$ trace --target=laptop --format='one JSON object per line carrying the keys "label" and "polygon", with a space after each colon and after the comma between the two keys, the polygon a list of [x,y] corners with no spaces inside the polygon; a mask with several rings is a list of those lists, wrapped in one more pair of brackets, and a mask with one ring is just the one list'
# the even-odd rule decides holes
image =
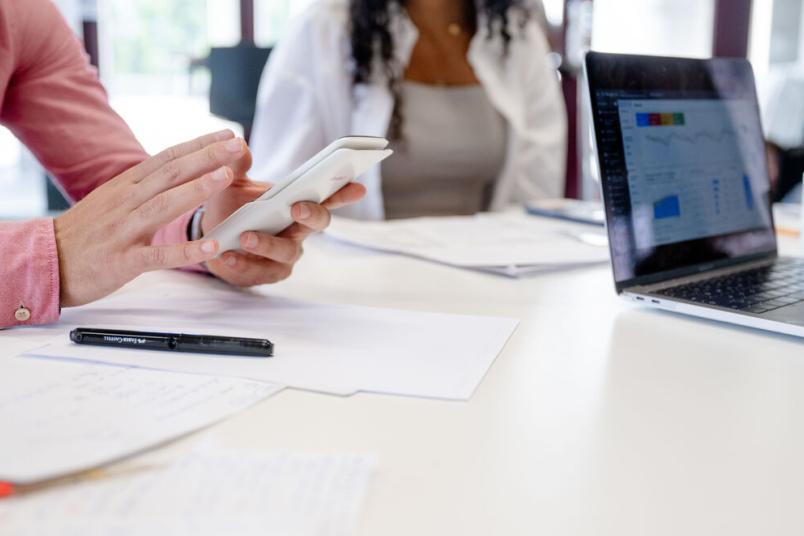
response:
{"label": "laptop", "polygon": [[804,337],[804,260],[779,257],[771,207],[769,178],[752,68],[746,60],[718,58],[703,60],[609,54],[589,52],[585,62],[614,279],[618,295],[649,306],[694,316]]}

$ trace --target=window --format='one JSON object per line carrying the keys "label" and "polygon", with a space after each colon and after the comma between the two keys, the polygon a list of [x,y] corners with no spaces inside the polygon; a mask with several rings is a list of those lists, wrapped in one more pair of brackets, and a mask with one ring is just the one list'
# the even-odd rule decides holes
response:
{"label": "window", "polygon": [[783,91],[792,84],[802,84],[798,80],[804,79],[804,8],[800,0],[772,0],[774,1],[753,2],[749,56],[756,75],[760,99],[765,113],[772,100],[779,97],[778,92]]}
{"label": "window", "polygon": [[592,45],[593,49],[605,52],[630,53],[695,57],[711,57],[715,0],[642,0],[638,2],[625,2],[621,0],[594,0],[594,11]]}
{"label": "window", "polygon": [[255,0],[254,14],[255,34],[255,43],[261,47],[273,47],[281,38],[287,22],[292,16],[297,14],[307,7],[311,2],[311,0],[294,0],[290,1],[272,0]]}
{"label": "window", "polygon": [[559,27],[563,24],[564,8],[564,0],[542,0],[542,2],[547,20],[552,27]]}
{"label": "window", "polygon": [[199,67],[212,46],[232,46],[239,42],[240,33],[238,3],[228,0],[105,0],[98,3],[98,19],[102,80],[108,91],[112,105],[131,127],[135,134],[148,151],[152,153],[203,133],[223,128],[239,127],[209,115],[207,93],[209,80],[207,72]]}
{"label": "window", "polygon": [[0,127],[0,219],[26,219],[36,217],[44,214],[46,208],[45,195],[44,174],[34,158],[7,129]]}

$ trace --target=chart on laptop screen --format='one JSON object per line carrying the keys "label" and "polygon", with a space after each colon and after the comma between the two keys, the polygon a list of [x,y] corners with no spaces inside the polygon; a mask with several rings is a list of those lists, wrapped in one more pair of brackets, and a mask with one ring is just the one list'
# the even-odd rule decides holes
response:
{"label": "chart on laptop screen", "polygon": [[763,147],[756,141],[762,138],[755,120],[756,112],[750,100],[678,99],[624,99],[617,101],[627,172],[637,249],[649,249],[659,245],[759,228],[765,225],[755,192],[763,190],[751,186],[765,179]]}

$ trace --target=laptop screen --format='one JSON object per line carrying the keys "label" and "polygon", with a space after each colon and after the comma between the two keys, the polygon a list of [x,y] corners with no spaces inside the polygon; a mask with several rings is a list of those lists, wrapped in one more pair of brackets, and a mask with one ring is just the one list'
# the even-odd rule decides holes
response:
{"label": "laptop screen", "polygon": [[752,72],[748,61],[731,59],[698,60],[588,53],[587,70],[615,280],[618,291],[627,286],[656,282],[776,252],[770,204],[770,184]]}

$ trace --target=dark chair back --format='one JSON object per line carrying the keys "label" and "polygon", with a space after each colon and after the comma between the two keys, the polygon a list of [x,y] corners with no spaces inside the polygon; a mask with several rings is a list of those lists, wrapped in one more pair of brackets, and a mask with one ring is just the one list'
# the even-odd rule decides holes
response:
{"label": "dark chair back", "polygon": [[210,98],[210,112],[215,115],[242,124],[248,140],[255,114],[258,86],[264,67],[271,52],[271,48],[261,48],[248,45],[239,45],[234,47],[212,48],[208,60],[208,67],[211,75]]}
{"label": "dark chair back", "polygon": [[67,200],[62,192],[56,185],[55,180],[46,173],[45,174],[45,184],[46,188],[47,210],[50,212],[57,212],[64,211],[70,208],[70,204]]}

